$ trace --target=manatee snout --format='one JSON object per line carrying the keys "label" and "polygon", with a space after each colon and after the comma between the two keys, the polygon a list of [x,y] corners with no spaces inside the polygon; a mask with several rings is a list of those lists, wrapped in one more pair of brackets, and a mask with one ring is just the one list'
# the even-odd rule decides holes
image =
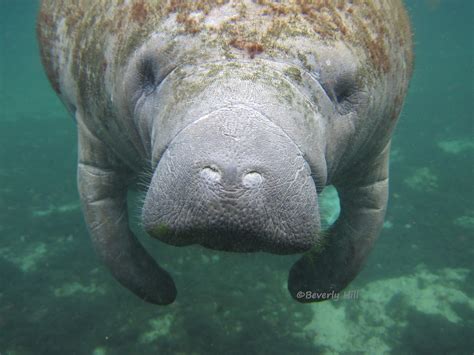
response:
{"label": "manatee snout", "polygon": [[159,161],[150,184],[143,209],[143,224],[149,234],[172,245],[199,244],[212,249],[243,252],[264,251],[279,254],[299,253],[308,250],[318,242],[319,218],[317,194],[309,166],[299,148],[281,129],[262,114],[244,106],[233,106],[220,109],[202,117],[182,130],[171,142]]}

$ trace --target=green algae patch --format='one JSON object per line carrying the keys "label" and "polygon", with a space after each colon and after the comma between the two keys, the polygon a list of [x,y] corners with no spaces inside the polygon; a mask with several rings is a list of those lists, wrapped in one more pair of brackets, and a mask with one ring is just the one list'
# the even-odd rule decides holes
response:
{"label": "green algae patch", "polygon": [[153,229],[153,232],[157,234],[158,235],[163,236],[167,235],[171,233],[171,230],[167,224],[161,223]]}
{"label": "green algae patch", "polygon": [[454,224],[457,226],[462,227],[468,229],[474,229],[474,212],[471,212],[471,214],[458,217],[454,220]]}
{"label": "green algae patch", "polygon": [[404,179],[404,183],[414,190],[422,192],[428,192],[436,190],[438,187],[438,180],[437,176],[433,173],[431,169],[427,167],[422,167],[416,169],[412,175]]}
{"label": "green algae patch", "polygon": [[81,210],[80,209],[80,203],[78,202],[74,202],[72,203],[66,204],[59,206],[55,206],[51,205],[46,209],[38,210],[34,210],[31,214],[35,217],[45,217],[49,216],[53,214],[58,214],[72,212]]}
{"label": "green algae patch", "polygon": [[284,74],[293,80],[299,83],[301,83],[302,79],[301,71],[298,68],[294,67],[289,67],[291,68],[287,68],[284,72]]}
{"label": "green algae patch", "polygon": [[53,292],[56,297],[66,297],[73,296],[79,294],[94,294],[105,295],[106,291],[105,287],[98,285],[94,282],[90,283],[89,285],[85,285],[81,283],[77,282],[70,282],[72,283],[67,283],[58,288],[55,288]]}
{"label": "green algae patch", "polygon": [[140,343],[144,344],[151,343],[160,337],[168,335],[173,321],[173,316],[170,314],[165,315],[165,316],[152,319],[148,322],[149,324],[149,330],[141,335],[139,339]]}
{"label": "green algae patch", "polygon": [[38,243],[34,243],[31,245],[25,245],[25,247],[20,254],[14,253],[11,249],[7,248],[0,248],[0,258],[3,258],[15,265],[24,272],[31,272],[37,270],[37,265],[39,264],[47,257],[48,251],[45,243],[40,242]]}
{"label": "green algae patch", "polygon": [[463,139],[460,139],[456,140],[444,140],[437,143],[437,146],[444,152],[450,154],[455,154],[453,155],[464,153],[462,152],[470,151],[474,149],[474,140]]}
{"label": "green algae patch", "polygon": [[104,347],[98,347],[93,350],[92,355],[106,355],[107,353],[106,348]]}
{"label": "green algae patch", "polygon": [[[417,266],[413,274],[394,278],[374,281],[367,284],[359,290],[341,292],[338,299],[315,304],[306,305],[307,309],[313,312],[313,320],[303,328],[305,339],[312,339],[315,345],[324,347],[327,354],[333,354],[353,352],[364,352],[368,349],[377,354],[389,353],[393,352],[394,335],[401,334],[412,326],[410,317],[414,314],[439,317],[452,324],[462,324],[463,320],[460,311],[463,307],[474,311],[474,300],[461,290],[467,281],[470,271],[462,268],[445,268],[433,273],[427,267],[421,264]],[[350,292],[357,297],[345,298],[344,294]]]}

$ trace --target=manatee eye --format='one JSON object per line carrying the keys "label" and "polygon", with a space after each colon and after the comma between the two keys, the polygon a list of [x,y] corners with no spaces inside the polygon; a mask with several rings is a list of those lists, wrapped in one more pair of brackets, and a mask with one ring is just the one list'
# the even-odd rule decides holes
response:
{"label": "manatee eye", "polygon": [[155,90],[156,86],[156,81],[155,68],[154,61],[150,58],[146,58],[140,61],[138,71],[140,83],[144,94],[147,95],[151,94]]}
{"label": "manatee eye", "polygon": [[328,96],[334,104],[337,110],[341,114],[346,114],[353,110],[358,102],[359,93],[359,89],[355,79],[355,76],[350,73],[340,74],[337,78],[325,80],[322,84],[322,86]]}
{"label": "manatee eye", "polygon": [[336,102],[336,103],[340,104],[347,100],[354,94],[356,90],[356,86],[353,80],[352,80],[346,76],[343,77],[338,79],[334,88],[334,98]]}

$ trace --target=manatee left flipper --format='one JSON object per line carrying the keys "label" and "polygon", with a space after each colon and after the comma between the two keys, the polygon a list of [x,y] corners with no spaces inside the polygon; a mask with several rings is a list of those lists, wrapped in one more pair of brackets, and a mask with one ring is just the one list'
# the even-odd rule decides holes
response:
{"label": "manatee left flipper", "polygon": [[323,301],[330,295],[341,291],[354,279],[362,267],[383,225],[388,197],[388,166],[390,143],[380,154],[362,168],[360,166],[352,170],[351,175],[345,175],[344,180],[333,182],[339,194],[341,209],[340,216],[330,229],[321,246],[316,247],[305,254],[290,269],[288,284],[288,288],[293,298],[302,303]]}
{"label": "manatee left flipper", "polygon": [[111,151],[87,129],[83,122],[78,121],[79,148],[78,177],[78,186],[85,219],[97,254],[119,282],[147,302],[164,305],[172,303],[176,297],[176,287],[170,275],[157,264],[138,241],[129,228],[127,208],[127,186],[129,182],[129,176],[126,168],[112,157]]}

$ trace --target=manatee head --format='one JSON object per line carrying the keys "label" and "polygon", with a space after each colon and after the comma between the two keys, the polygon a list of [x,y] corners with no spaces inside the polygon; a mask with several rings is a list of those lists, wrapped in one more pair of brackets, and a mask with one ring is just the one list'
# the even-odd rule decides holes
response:
{"label": "manatee head", "polygon": [[[322,153],[314,149],[305,149],[304,121],[315,115],[306,99],[286,78],[284,69],[267,62],[244,62],[235,63],[217,63],[184,69],[180,75],[174,72],[141,109],[144,115],[149,115],[157,100],[172,100],[167,111],[157,112],[154,118],[153,173],[143,207],[143,224],[148,234],[172,245],[198,244],[212,249],[241,252],[260,251],[282,254],[305,252],[318,243],[320,227],[317,188],[323,182],[316,180],[325,176],[324,157],[320,156],[312,167],[307,154],[316,155]],[[169,131],[168,126],[177,126],[167,138],[157,132]],[[174,82],[180,82],[179,96],[175,94]]]}

